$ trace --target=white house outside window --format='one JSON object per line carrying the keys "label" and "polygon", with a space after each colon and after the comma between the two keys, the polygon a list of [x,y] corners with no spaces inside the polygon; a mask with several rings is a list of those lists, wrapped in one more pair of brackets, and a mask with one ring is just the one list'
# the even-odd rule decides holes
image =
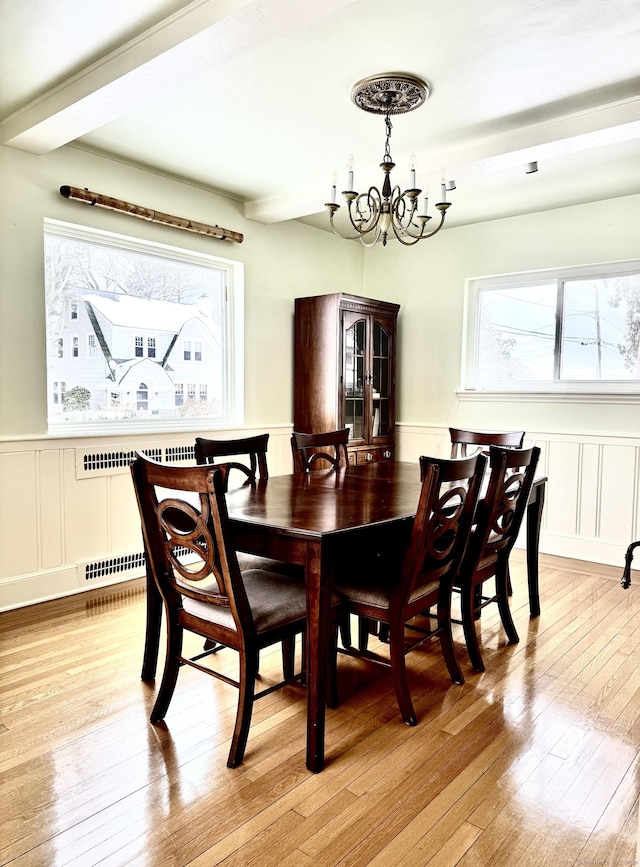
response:
{"label": "white house outside window", "polygon": [[[92,432],[183,430],[236,426],[242,424],[243,388],[243,265],[211,255],[45,219],[45,285],[47,332],[48,417],[50,433],[77,434]],[[198,371],[198,384],[189,384],[186,399],[183,390],[194,360],[205,361]],[[60,382],[66,382],[65,396],[61,396]],[[62,349],[68,340],[67,358]]]}

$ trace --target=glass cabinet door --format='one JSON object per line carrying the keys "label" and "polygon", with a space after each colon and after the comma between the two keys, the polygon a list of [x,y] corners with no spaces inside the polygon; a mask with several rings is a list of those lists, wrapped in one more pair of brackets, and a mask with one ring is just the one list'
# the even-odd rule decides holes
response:
{"label": "glass cabinet door", "polygon": [[359,319],[344,330],[344,396],[345,426],[350,427],[350,440],[365,438],[365,433],[365,381],[366,319]]}
{"label": "glass cabinet door", "polygon": [[391,336],[388,330],[378,321],[373,322],[373,348],[372,413],[372,437],[385,436],[389,433],[390,427],[391,368]]}

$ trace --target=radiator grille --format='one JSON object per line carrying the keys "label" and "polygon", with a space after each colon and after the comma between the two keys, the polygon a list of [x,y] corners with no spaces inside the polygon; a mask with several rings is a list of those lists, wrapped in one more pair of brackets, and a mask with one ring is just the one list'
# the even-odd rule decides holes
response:
{"label": "radiator grille", "polygon": [[83,450],[76,450],[76,478],[82,478],[115,475],[128,472],[128,467],[135,459],[137,451],[141,451],[150,458],[158,462],[175,463],[186,462],[191,463],[195,462],[194,444],[185,444],[172,446],[155,446],[151,447],[137,446],[130,448],[125,447],[109,451],[93,452],[87,452]]}
{"label": "radiator grille", "polygon": [[[137,553],[110,558],[84,564],[84,580],[89,581],[131,571],[136,573],[133,577],[139,577],[141,572],[145,570],[146,558],[144,551]],[[185,558],[186,562],[194,559],[193,551],[183,546],[177,546],[173,549],[175,555],[179,558]]]}
{"label": "radiator grille", "polygon": [[193,462],[195,459],[195,451],[193,445],[185,445],[183,446],[177,446],[167,447],[165,450],[165,458],[168,463],[186,461]]}
{"label": "radiator grille", "polygon": [[[135,458],[135,449],[126,451],[119,451],[85,454],[83,460],[83,469],[85,473],[128,467],[128,466]],[[162,454],[162,450],[157,448],[143,449],[147,455],[155,460],[161,460]]]}
{"label": "radiator grille", "polygon": [[145,555],[143,551],[136,554],[124,555],[90,563],[85,565],[85,580],[89,581],[120,573],[136,570],[138,573],[145,568]]}

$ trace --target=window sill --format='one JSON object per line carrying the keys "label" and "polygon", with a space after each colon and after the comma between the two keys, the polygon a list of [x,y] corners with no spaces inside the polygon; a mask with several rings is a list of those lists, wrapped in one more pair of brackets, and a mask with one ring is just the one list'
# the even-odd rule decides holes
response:
{"label": "window sill", "polygon": [[477,401],[507,402],[512,401],[527,403],[565,403],[610,404],[640,404],[640,391],[630,392],[571,390],[555,390],[551,391],[537,390],[515,390],[458,390],[456,394],[459,400],[472,402]]}

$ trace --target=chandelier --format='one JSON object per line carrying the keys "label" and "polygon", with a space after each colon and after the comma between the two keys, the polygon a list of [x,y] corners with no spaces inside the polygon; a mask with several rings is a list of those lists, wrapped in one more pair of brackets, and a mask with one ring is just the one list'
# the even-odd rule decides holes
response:
{"label": "chandelier", "polygon": [[428,197],[424,196],[422,209],[419,213],[419,200],[422,190],[416,187],[415,156],[411,156],[410,167],[411,187],[403,191],[397,186],[392,186],[391,173],[395,166],[390,151],[391,115],[407,113],[422,105],[429,96],[429,87],[421,78],[404,73],[386,73],[362,79],[352,88],[351,98],[357,107],[367,112],[385,115],[386,139],[383,161],[380,166],[384,174],[381,192],[376,186],[370,186],[367,192],[359,193],[353,188],[354,162],[350,155],[348,163],[348,189],[342,193],[347,203],[349,220],[355,234],[344,234],[335,226],[334,217],[340,206],[336,201],[336,183],[335,178],[332,188],[332,201],[324,204],[329,212],[331,229],[345,240],[359,240],[366,246],[374,246],[380,239],[385,246],[388,238],[393,236],[404,245],[412,245],[421,240],[432,237],[442,228],[450,203],[446,201],[447,190],[455,189],[455,181],[446,182],[443,173],[441,189],[441,201],[434,205],[440,216],[438,224],[433,229],[429,226],[432,216],[428,214]]}

